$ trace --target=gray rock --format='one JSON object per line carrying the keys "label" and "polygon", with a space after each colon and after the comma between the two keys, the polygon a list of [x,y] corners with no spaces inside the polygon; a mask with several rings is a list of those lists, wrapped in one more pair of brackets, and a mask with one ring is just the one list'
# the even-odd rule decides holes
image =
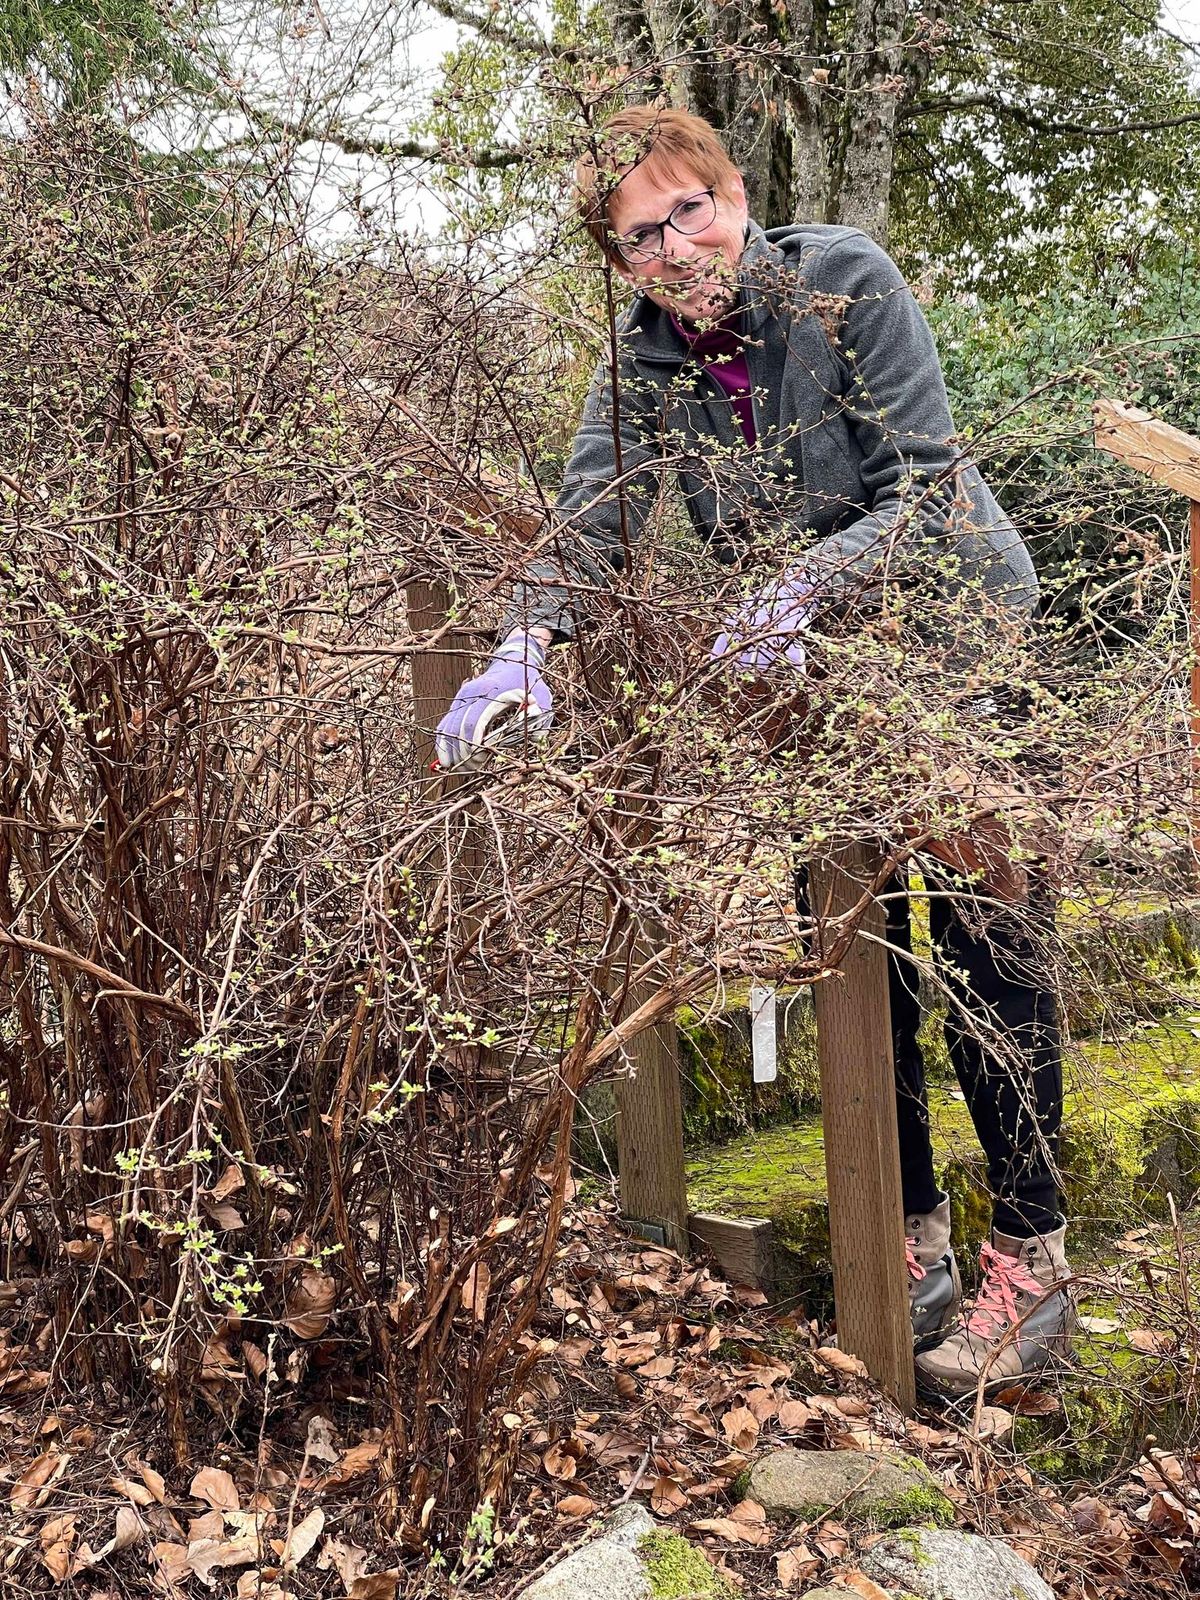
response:
{"label": "gray rock", "polygon": [[1000,1540],[958,1530],[921,1528],[895,1533],[874,1546],[862,1566],[875,1583],[926,1600],[1054,1600],[1053,1590],[1026,1561]]}
{"label": "gray rock", "polygon": [[949,1522],[954,1510],[923,1463],[899,1453],[778,1449],[761,1458],[750,1471],[747,1493],[773,1516],[789,1516],[812,1520],[835,1507],[838,1520],[882,1527],[898,1527],[926,1521]]}
{"label": "gray rock", "polygon": [[732,1600],[732,1591],[704,1554],[671,1529],[661,1528],[643,1506],[629,1504],[616,1511],[601,1534],[563,1559],[521,1592],[521,1600],[650,1600],[651,1596],[685,1595],[689,1597],[709,1596],[713,1600]]}

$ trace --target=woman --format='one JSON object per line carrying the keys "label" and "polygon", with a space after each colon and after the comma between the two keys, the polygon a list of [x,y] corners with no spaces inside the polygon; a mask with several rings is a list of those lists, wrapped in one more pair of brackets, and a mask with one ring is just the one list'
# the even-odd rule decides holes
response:
{"label": "woman", "polygon": [[[496,717],[518,705],[533,729],[549,722],[552,697],[542,675],[547,647],[586,628],[590,598],[608,589],[658,492],[664,462],[674,469],[694,527],[728,561],[748,535],[768,529],[773,549],[796,552],[717,637],[712,654],[764,672],[804,664],[802,637],[814,614],[863,603],[881,584],[936,571],[941,595],[966,594],[1003,624],[1019,626],[1037,604],[1037,579],[1027,550],[971,463],[957,449],[937,353],[918,305],[888,255],[857,230],[812,224],[762,231],[748,216],[742,180],[709,124],[682,111],[641,106],[614,115],[576,173],[580,212],[593,241],[637,296],[620,324],[616,428],[610,367],[603,362],[591,387],[557,503],[565,537],[558,558],[532,564],[517,592],[504,641],[484,674],[464,685],[439,729],[438,754],[447,768],[474,761]],[[948,1024],[948,1045],[986,1157],[994,1200],[993,1233],[983,1248],[981,1293],[964,1313],[950,1235],[949,1202],[935,1185],[918,1030],[919,1021],[904,895],[890,895],[890,974],[911,1306],[921,1387],[961,1396],[1042,1370],[1067,1348],[1072,1316],[1055,1170],[1063,1078],[1054,1003],[1021,915],[973,931],[950,895],[931,898],[932,936],[943,952],[959,1016],[985,1025]]]}

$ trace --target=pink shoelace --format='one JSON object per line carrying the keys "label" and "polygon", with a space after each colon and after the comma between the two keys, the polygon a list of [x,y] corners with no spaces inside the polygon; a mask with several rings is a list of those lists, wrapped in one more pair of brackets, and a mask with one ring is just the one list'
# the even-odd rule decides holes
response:
{"label": "pink shoelace", "polygon": [[1020,1259],[1006,1256],[985,1242],[981,1249],[981,1262],[984,1272],[984,1280],[974,1309],[967,1321],[967,1331],[985,1337],[1020,1318],[1016,1303],[1016,1293],[1030,1294],[1039,1299],[1047,1290],[1022,1264]]}
{"label": "pink shoelace", "polygon": [[919,1282],[927,1275],[927,1271],[917,1259],[914,1252],[917,1241],[915,1237],[906,1237],[905,1241],[906,1251],[906,1263],[910,1275],[915,1281]]}

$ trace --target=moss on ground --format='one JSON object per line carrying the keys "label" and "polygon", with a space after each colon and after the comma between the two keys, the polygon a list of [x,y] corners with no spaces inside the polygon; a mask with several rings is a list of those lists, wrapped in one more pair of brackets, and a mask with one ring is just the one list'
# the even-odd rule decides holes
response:
{"label": "moss on ground", "polygon": [[[808,988],[780,994],[778,1076],[770,1086],[752,1084],[748,980],[727,984],[718,994],[680,1009],[677,1015],[683,1074],[685,1139],[696,1147],[804,1119],[819,1108],[814,1013]],[[1136,1008],[1145,1009],[1153,982],[1160,982],[1164,994],[1179,987],[1179,980],[1200,977],[1200,910],[1195,902],[1169,907],[1113,890],[1086,904],[1066,902],[1058,919],[1068,953],[1064,968],[1084,975],[1067,994],[1067,1013],[1074,1033],[1097,1031],[1117,1018],[1129,1023]],[[604,1081],[588,1089],[574,1133],[575,1152],[583,1164],[597,1171],[616,1170],[615,1109],[611,1085]],[[945,1002],[932,986],[922,981],[923,1024],[918,1036],[930,1085],[953,1085],[954,1077],[943,1032]],[[929,958],[928,910],[919,877],[913,876],[913,945],[919,957]]]}
{"label": "moss on ground", "polygon": [[672,1597],[710,1597],[714,1600],[733,1600],[733,1590],[720,1573],[716,1571],[705,1556],[680,1535],[660,1530],[645,1534],[638,1544],[638,1549],[653,1595],[668,1600]]}
{"label": "moss on ground", "polygon": [[[1138,1031],[1121,1042],[1084,1042],[1070,1052],[1061,1163],[1076,1238],[1106,1236],[1138,1214],[1163,1215],[1168,1190],[1181,1203],[1200,1188],[1200,1015],[1186,1014]],[[823,1134],[819,1118],[810,1117],[792,1126],[762,1130],[694,1152],[686,1165],[691,1208],[733,1216],[770,1216],[781,1249],[784,1291],[807,1296],[812,1310],[820,1311],[828,1296],[828,1235]],[[933,1142],[941,1182],[951,1195],[955,1242],[970,1254],[986,1234],[991,1212],[981,1157],[965,1103],[957,1091],[931,1084],[929,1096]]]}

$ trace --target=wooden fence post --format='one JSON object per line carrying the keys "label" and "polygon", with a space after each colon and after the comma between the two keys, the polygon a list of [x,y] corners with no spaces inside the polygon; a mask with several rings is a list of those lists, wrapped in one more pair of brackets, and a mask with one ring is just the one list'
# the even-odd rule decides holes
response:
{"label": "wooden fence post", "polygon": [[[410,659],[416,754],[421,771],[429,773],[435,753],[434,738],[437,724],[450,705],[462,682],[474,675],[473,655],[458,630],[453,630],[439,649],[417,652]],[[449,588],[440,581],[414,580],[406,588],[409,632],[414,635],[433,632],[445,626],[450,602]]]}
{"label": "wooden fence post", "polygon": [[[630,1054],[635,1075],[614,1082],[621,1215],[633,1222],[661,1229],[664,1244],[686,1256],[688,1248],[688,1208],[684,1159],[681,1070],[676,1026],[673,1015],[666,1022],[642,1031],[631,1043]],[[633,960],[639,964],[659,939],[659,930],[650,923],[636,947]],[[630,1012],[659,987],[653,977],[632,988],[626,1008]]]}
{"label": "wooden fence post", "polygon": [[[873,1378],[909,1412],[915,1403],[912,1334],[907,1294],[903,1215],[887,965],[883,906],[873,903],[837,973],[814,986],[838,1347],[861,1358]],[[828,862],[810,864],[810,898],[814,916],[822,921],[837,917],[855,905],[878,868],[878,856],[864,845],[851,845]]]}

